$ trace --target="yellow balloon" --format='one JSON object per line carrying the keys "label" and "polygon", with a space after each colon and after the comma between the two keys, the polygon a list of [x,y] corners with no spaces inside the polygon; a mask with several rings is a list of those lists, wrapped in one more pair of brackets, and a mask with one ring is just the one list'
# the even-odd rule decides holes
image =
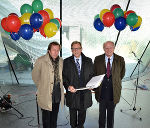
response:
{"label": "yellow balloon", "polygon": [[30,19],[31,13],[25,13],[19,18],[21,22],[21,26],[23,24],[30,24]]}
{"label": "yellow balloon", "polygon": [[21,21],[21,17],[19,17],[20,22]]}
{"label": "yellow balloon", "polygon": [[126,12],[128,11],[124,11],[124,15]]}
{"label": "yellow balloon", "polygon": [[140,26],[142,22],[142,18],[139,16],[138,15],[138,19],[137,23],[132,27],[135,28],[136,28]]}
{"label": "yellow balloon", "polygon": [[47,23],[44,28],[44,32],[47,37],[49,38],[54,36],[58,30],[56,24],[52,23],[52,22],[48,23]]}
{"label": "yellow balloon", "polygon": [[45,8],[47,9],[43,9],[48,12],[50,19],[54,19],[54,15],[51,9]]}
{"label": "yellow balloon", "polygon": [[104,13],[109,12],[111,11],[107,9],[103,9],[100,13],[99,15],[102,22],[102,18],[104,14]]}

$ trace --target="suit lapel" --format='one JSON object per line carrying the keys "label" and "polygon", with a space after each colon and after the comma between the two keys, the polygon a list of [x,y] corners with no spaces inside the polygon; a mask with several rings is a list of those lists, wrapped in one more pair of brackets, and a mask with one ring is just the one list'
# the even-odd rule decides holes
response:
{"label": "suit lapel", "polygon": [[106,73],[106,67],[105,58],[105,54],[103,54],[102,57],[103,58],[99,61],[101,61],[100,64],[102,65],[98,65],[102,68],[100,69]]}
{"label": "suit lapel", "polygon": [[86,61],[84,56],[82,56],[82,61],[81,70],[81,74],[85,73],[84,72],[85,64]]}
{"label": "suit lapel", "polygon": [[116,55],[114,53],[114,56],[112,66],[112,75],[115,70],[117,59],[116,60]]}
{"label": "suit lapel", "polygon": [[71,56],[71,61],[74,68],[77,76],[78,76],[78,71],[74,60],[74,56]]}
{"label": "suit lapel", "polygon": [[53,67],[52,62],[51,63],[50,59],[48,52],[45,56],[45,60],[48,64],[49,65],[51,66],[49,67]]}

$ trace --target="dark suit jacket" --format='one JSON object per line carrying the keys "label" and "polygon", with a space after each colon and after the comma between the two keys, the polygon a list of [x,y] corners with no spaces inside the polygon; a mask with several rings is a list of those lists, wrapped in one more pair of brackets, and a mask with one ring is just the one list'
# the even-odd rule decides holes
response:
{"label": "dark suit jacket", "polygon": [[[125,63],[124,58],[118,55],[114,54],[114,57],[112,65],[112,76],[113,90],[113,94],[114,104],[117,104],[118,103],[120,99],[122,86],[121,85],[121,81],[125,74]],[[94,71],[96,76],[99,75],[105,74],[106,72],[105,56],[105,54],[101,55],[100,55],[96,57],[95,56],[94,65]],[[101,88],[103,86],[101,86],[96,89],[95,90],[95,97],[98,102],[100,102]]]}
{"label": "dark suit jacket", "polygon": [[[92,105],[92,97],[91,92],[90,90],[78,91],[75,93],[70,93],[72,92],[68,91],[68,88],[70,85],[74,86],[75,89],[83,87],[86,87],[87,82],[93,77],[94,73],[92,60],[91,59],[87,57],[82,53],[81,55],[82,57],[81,75],[80,77],[82,78],[82,84],[81,86],[80,81],[74,59],[74,56],[69,57],[64,60],[63,71],[63,83],[66,90],[66,105],[69,107],[79,109],[81,108],[81,103],[83,104],[82,108],[86,109]],[[83,101],[80,100],[83,99]]]}

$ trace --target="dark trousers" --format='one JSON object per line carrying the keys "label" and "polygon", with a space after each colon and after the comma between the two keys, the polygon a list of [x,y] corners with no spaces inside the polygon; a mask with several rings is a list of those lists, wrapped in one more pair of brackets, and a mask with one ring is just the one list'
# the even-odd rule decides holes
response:
{"label": "dark trousers", "polygon": [[84,128],[84,124],[86,116],[86,109],[83,109],[81,110],[69,108],[70,114],[70,122],[71,128]]}
{"label": "dark trousers", "polygon": [[[99,106],[99,128],[105,128],[106,120],[106,118],[107,117],[107,128],[113,128],[114,124],[114,113],[116,104],[115,106],[113,102],[114,101],[105,100],[101,100]],[[106,115],[106,111],[107,112],[107,116]]]}
{"label": "dark trousers", "polygon": [[57,120],[59,108],[59,103],[54,103],[56,104],[52,104],[52,111],[50,111],[42,109],[42,116],[43,128],[56,128],[57,126]]}

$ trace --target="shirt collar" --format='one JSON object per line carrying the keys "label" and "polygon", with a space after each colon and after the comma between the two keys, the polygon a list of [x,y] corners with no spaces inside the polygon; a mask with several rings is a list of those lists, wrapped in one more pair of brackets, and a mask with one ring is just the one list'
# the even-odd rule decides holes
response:
{"label": "shirt collar", "polygon": [[80,59],[78,60],[81,61],[81,54],[79,58],[76,58],[74,55],[74,59],[76,62],[76,59]]}
{"label": "shirt collar", "polygon": [[[113,60],[114,56],[113,54],[110,58],[110,60]],[[105,60],[108,60],[108,58],[105,54]]]}

